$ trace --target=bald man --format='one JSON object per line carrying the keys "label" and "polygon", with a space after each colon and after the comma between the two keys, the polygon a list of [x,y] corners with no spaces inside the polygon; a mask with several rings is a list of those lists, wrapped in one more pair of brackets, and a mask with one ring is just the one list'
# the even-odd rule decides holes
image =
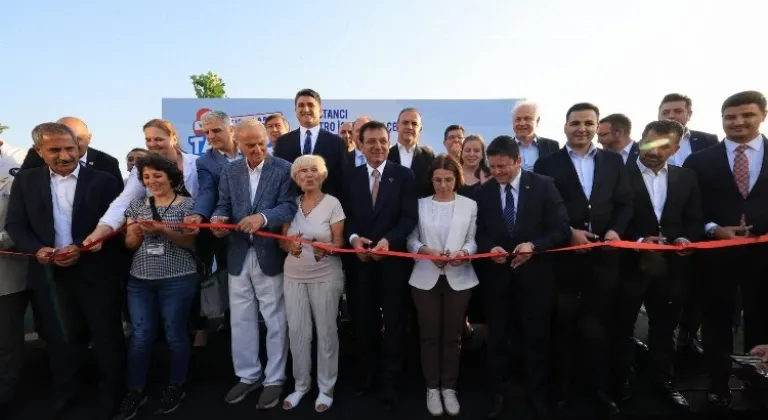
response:
{"label": "bald man", "polygon": [[[85,122],[75,117],[65,117],[58,120],[57,122],[65,125],[72,129],[76,135],[80,150],[80,160],[83,165],[93,169],[109,173],[122,182],[122,173],[121,173],[118,160],[110,155],[101,151],[89,147],[92,135]],[[21,167],[21,170],[29,169],[44,166],[45,164],[41,157],[31,147]]]}

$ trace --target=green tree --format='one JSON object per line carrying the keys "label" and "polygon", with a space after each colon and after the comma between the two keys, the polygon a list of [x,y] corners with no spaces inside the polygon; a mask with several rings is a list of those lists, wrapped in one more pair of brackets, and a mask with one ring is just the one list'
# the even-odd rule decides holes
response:
{"label": "green tree", "polygon": [[222,78],[216,73],[209,71],[208,73],[190,76],[196,96],[199,98],[226,98],[225,84]]}
{"label": "green tree", "polygon": [[10,128],[10,127],[7,126],[0,123],[0,134],[6,130]]}

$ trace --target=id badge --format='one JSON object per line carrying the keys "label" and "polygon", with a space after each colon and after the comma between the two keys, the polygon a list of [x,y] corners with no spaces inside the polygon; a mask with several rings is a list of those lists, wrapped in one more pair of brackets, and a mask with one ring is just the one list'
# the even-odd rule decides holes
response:
{"label": "id badge", "polygon": [[162,243],[156,243],[154,244],[149,244],[146,249],[147,254],[153,256],[163,256],[164,254],[164,244]]}

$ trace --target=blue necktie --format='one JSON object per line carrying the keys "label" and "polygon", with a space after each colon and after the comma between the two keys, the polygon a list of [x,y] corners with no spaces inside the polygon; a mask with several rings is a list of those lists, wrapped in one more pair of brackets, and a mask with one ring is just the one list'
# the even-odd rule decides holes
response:
{"label": "blue necktie", "polygon": [[307,130],[302,154],[304,155],[308,155],[312,153],[311,147],[312,143],[312,138],[311,131]]}
{"label": "blue necktie", "polygon": [[509,183],[505,188],[505,207],[503,211],[504,216],[506,221],[508,231],[511,235],[514,229],[516,212],[514,198],[512,192],[512,188]]}

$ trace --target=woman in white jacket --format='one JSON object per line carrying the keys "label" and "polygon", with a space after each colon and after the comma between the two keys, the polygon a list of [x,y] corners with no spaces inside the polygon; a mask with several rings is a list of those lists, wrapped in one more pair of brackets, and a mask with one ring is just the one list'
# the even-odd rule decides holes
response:
{"label": "woman in white jacket", "polygon": [[[409,283],[412,287],[412,295],[418,314],[421,349],[421,362],[427,387],[427,409],[434,416],[440,416],[444,413],[454,416],[459,415],[460,407],[455,389],[459,368],[461,345],[461,336],[467,306],[471,296],[471,289],[478,284],[478,279],[469,260],[443,260],[417,259]],[[409,252],[435,256],[459,257],[474,254],[477,249],[474,237],[476,229],[477,207],[475,201],[456,194],[456,190],[464,183],[460,164],[447,154],[436,158],[428,174],[435,194],[419,200],[419,223],[408,239]]]}

